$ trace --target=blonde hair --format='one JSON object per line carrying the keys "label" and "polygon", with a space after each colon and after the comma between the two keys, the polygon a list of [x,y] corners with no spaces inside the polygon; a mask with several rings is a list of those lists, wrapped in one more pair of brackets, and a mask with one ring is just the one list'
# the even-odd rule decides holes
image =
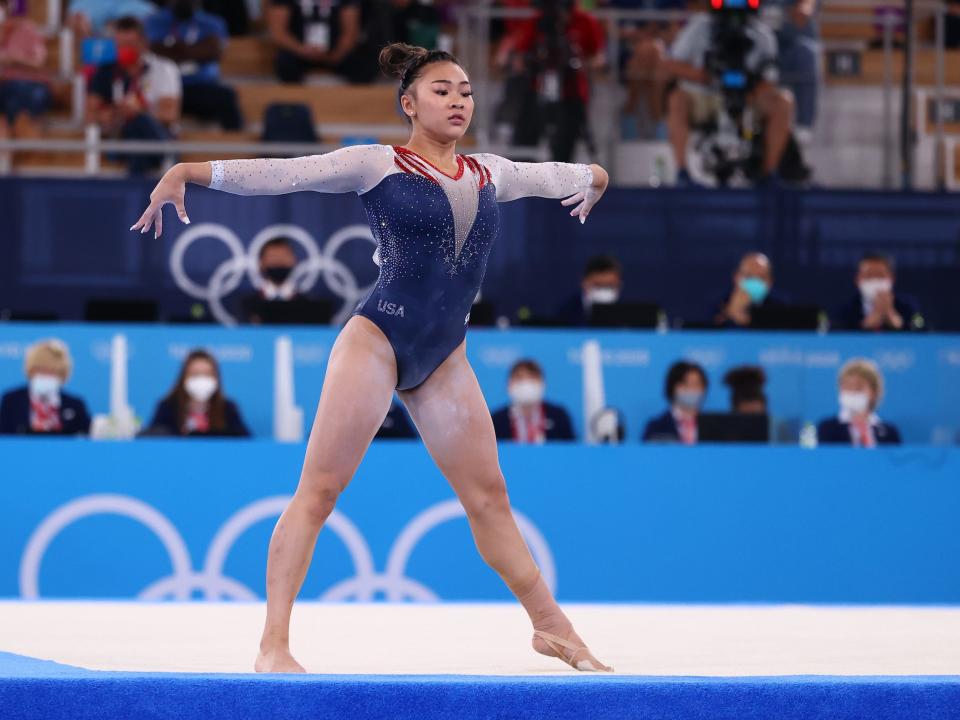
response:
{"label": "blonde hair", "polygon": [[37,341],[26,350],[24,366],[25,372],[29,377],[32,371],[40,367],[47,368],[55,371],[66,381],[72,373],[73,365],[72,359],[67,345],[60,340],[53,338]]}
{"label": "blonde hair", "polygon": [[874,410],[879,405],[884,393],[884,379],[879,367],[871,360],[864,358],[853,358],[845,363],[840,370],[838,376],[838,384],[846,377],[850,376],[862,379],[870,385],[874,396],[869,409]]}

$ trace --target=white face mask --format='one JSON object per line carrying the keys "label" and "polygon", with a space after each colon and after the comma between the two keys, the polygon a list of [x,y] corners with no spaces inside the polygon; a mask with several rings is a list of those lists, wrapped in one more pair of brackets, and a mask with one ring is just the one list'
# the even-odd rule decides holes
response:
{"label": "white face mask", "polygon": [[870,400],[868,393],[864,392],[841,391],[839,394],[839,404],[841,409],[855,415],[859,415],[868,412],[869,408]]}
{"label": "white face mask", "polygon": [[513,404],[518,405],[529,405],[541,402],[544,395],[544,385],[541,381],[535,380],[517,380],[509,384],[508,393]]}
{"label": "white face mask", "polygon": [[57,376],[45,374],[37,374],[29,379],[29,391],[32,396],[45,399],[49,401],[58,399],[62,383],[61,379]]}
{"label": "white face mask", "polygon": [[192,399],[198,402],[206,402],[214,395],[218,388],[218,383],[215,377],[204,375],[196,375],[187,378],[184,385],[187,393]]}
{"label": "white face mask", "polygon": [[617,302],[619,298],[619,289],[611,287],[597,287],[589,289],[585,296],[585,302],[588,305],[603,304],[612,304]]}
{"label": "white face mask", "polygon": [[860,292],[865,302],[872,303],[880,293],[892,291],[893,284],[891,280],[887,278],[876,278],[861,281],[858,286]]}

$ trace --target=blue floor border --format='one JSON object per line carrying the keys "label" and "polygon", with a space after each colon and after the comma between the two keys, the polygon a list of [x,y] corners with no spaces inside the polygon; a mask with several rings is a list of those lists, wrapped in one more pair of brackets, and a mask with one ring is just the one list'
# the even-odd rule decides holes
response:
{"label": "blue floor border", "polygon": [[609,675],[531,676],[397,675],[273,675],[101,672],[0,651],[0,716],[5,720],[97,720],[139,718],[163,720],[309,718],[366,720],[371,718],[469,720],[476,718],[519,718],[693,720],[949,720],[960,717],[960,676],[815,676],[697,677]]}

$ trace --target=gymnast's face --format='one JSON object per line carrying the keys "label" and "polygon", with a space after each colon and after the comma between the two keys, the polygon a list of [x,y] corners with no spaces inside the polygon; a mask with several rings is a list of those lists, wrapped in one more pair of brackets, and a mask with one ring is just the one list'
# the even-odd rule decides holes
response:
{"label": "gymnast's face", "polygon": [[426,66],[422,73],[402,97],[401,101],[404,112],[411,118],[415,126],[442,141],[457,141],[464,135],[472,119],[474,104],[470,82],[463,68],[453,62],[437,62]]}

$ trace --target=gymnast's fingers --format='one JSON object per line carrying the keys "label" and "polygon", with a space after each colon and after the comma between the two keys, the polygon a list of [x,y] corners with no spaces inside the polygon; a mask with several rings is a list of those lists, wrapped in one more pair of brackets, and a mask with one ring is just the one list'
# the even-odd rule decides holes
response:
{"label": "gymnast's fingers", "polygon": [[179,219],[185,224],[190,224],[190,220],[186,212],[185,208],[185,204],[183,196],[181,196],[175,200],[174,203]]}
{"label": "gymnast's fingers", "polygon": [[584,192],[579,192],[561,201],[562,206],[568,206],[581,201],[584,197]]}
{"label": "gymnast's fingers", "polygon": [[163,217],[162,207],[157,210],[156,216],[156,220],[155,224],[154,239],[159,238],[162,233]]}
{"label": "gymnast's fingers", "polygon": [[153,208],[151,203],[145,210],[139,219],[132,225],[130,229],[131,231],[136,230],[143,228],[147,224],[151,217]]}

